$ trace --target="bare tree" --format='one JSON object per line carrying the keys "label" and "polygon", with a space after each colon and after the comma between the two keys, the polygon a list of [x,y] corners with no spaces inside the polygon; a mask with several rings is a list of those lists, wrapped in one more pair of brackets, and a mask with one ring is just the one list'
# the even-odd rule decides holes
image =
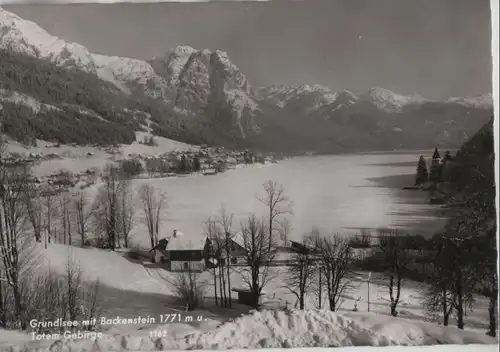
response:
{"label": "bare tree", "polygon": [[454,270],[452,261],[448,260],[446,255],[443,241],[439,241],[437,245],[436,252],[433,258],[433,272],[430,278],[429,286],[424,290],[423,304],[429,314],[433,315],[438,313],[442,313],[444,327],[449,325],[449,315],[453,312],[455,297],[453,288],[452,275]]}
{"label": "bare tree", "polygon": [[71,203],[71,199],[69,191],[60,192],[59,199],[61,214],[61,218],[63,238],[63,243],[66,244],[72,245],[72,213],[70,203]]}
{"label": "bare tree", "polygon": [[[65,271],[63,275],[53,273],[49,270],[47,273],[39,272],[31,278],[29,288],[26,292],[26,307],[28,315],[31,319],[36,319],[40,321],[48,321],[58,319],[79,321],[82,329],[91,330],[97,325],[97,320],[102,313],[102,309],[101,305],[102,297],[99,291],[99,281],[87,282],[84,278],[84,274],[78,263],[69,255],[65,267]],[[50,328],[41,328],[36,332],[52,332]],[[59,329],[68,329],[68,327],[60,327]]]}
{"label": "bare tree", "polygon": [[0,172],[0,241],[1,257],[3,262],[5,278],[1,279],[6,281],[12,290],[14,295],[15,313],[21,324],[22,329],[26,329],[26,322],[22,318],[23,306],[20,279],[20,241],[27,240],[24,238],[24,226],[27,220],[23,204],[25,197],[24,192],[26,189],[26,178],[16,170],[1,167]]}
{"label": "bare tree", "polygon": [[[224,308],[228,306],[228,298],[226,287],[226,274],[225,267],[227,267],[227,261],[225,244],[226,240],[226,235],[220,225],[220,219],[209,218],[205,224],[205,232],[211,241],[213,248],[213,256],[216,261],[214,269],[214,278],[215,290],[220,292],[220,306]],[[218,284],[220,288],[216,288]]]}
{"label": "bare tree", "polygon": [[230,268],[231,252],[231,248],[233,237],[233,220],[234,216],[232,213],[228,213],[224,207],[221,207],[218,223],[219,221],[220,229],[220,236],[223,240],[223,246],[225,254],[225,259],[226,273],[228,289],[227,305],[230,309],[232,307],[231,286],[231,272]]}
{"label": "bare tree", "polygon": [[162,221],[162,213],[166,205],[166,194],[161,192],[153,186],[149,184],[143,184],[139,190],[139,199],[141,203],[145,222],[147,226],[150,238],[152,248],[158,243],[159,237],[159,228]]}
{"label": "bare tree", "polygon": [[123,181],[121,189],[119,193],[119,206],[120,222],[118,226],[120,232],[124,241],[125,248],[129,248],[129,240],[130,232],[133,226],[135,215],[134,199],[133,194],[130,190],[130,185],[128,179],[127,181]]}
{"label": "bare tree", "polygon": [[119,246],[120,224],[120,194],[127,188],[128,182],[120,172],[119,168],[116,165],[108,164],[105,169],[101,177],[103,182],[103,184],[99,190],[95,200],[95,207],[98,211],[94,212],[98,232],[99,231],[104,232],[108,248],[114,250]]}
{"label": "bare tree", "polygon": [[[212,252],[210,256],[212,260],[212,270],[214,286],[215,303],[217,307],[219,302],[218,297],[218,291],[217,284],[218,286],[217,275],[217,270],[221,257],[221,252],[217,242],[217,225],[215,220],[211,218],[208,218],[204,225],[204,231],[207,236],[210,240],[212,244]],[[221,307],[222,305],[222,298],[221,300]]]}
{"label": "bare tree", "polygon": [[497,261],[496,240],[496,226],[491,226],[486,232],[484,236],[480,236],[476,242],[478,247],[476,260],[474,260],[477,270],[475,270],[476,275],[478,275],[477,280],[480,286],[480,292],[484,295],[489,298],[489,305],[488,309],[489,321],[489,326],[487,334],[493,337],[497,337],[497,323],[498,301],[498,280]]}
{"label": "bare tree", "polygon": [[289,236],[291,229],[292,231],[292,226],[290,221],[288,218],[284,218],[281,224],[281,226],[278,230],[280,234],[280,237],[284,246],[288,246],[289,244]]}
{"label": "bare tree", "polygon": [[25,195],[25,204],[28,217],[33,229],[34,236],[37,242],[42,242],[42,215],[43,211],[42,200],[39,189],[30,184]]}
{"label": "bare tree", "polygon": [[51,239],[55,239],[55,228],[53,219],[57,214],[57,210],[58,212],[56,201],[57,191],[49,185],[43,185],[40,190],[40,195],[42,198],[43,214],[44,212],[43,221],[43,227],[45,230],[45,247],[47,247],[47,243],[51,243]]}
{"label": "bare tree", "polygon": [[187,310],[193,310],[202,307],[204,298],[206,291],[206,283],[196,271],[190,270],[175,273],[171,279],[167,280],[172,286],[176,295],[179,299],[181,304],[185,306]]}
{"label": "bare tree", "polygon": [[89,205],[89,202],[87,197],[85,191],[81,190],[76,196],[73,200],[73,207],[76,219],[76,226],[77,232],[80,237],[81,241],[81,247],[85,246],[86,240],[86,235],[89,229],[90,224],[90,220],[92,216],[92,209]]}
{"label": "bare tree", "polygon": [[341,306],[343,297],[351,283],[350,274],[353,262],[353,253],[349,244],[349,240],[347,236],[339,234],[334,234],[327,237],[321,237],[319,241],[315,241],[317,246],[315,249],[322,268],[322,273],[327,290],[329,305],[331,311],[337,311]]}
{"label": "bare tree", "polygon": [[247,284],[253,295],[253,305],[257,308],[259,304],[259,299],[262,293],[263,288],[274,278],[271,268],[272,262],[276,256],[277,250],[276,242],[273,239],[267,232],[265,222],[257,218],[256,214],[251,214],[241,225],[241,229],[243,240],[243,247],[246,253],[245,257],[247,265],[240,270],[243,279]]}
{"label": "bare tree", "polygon": [[478,290],[490,299],[490,326],[488,334],[496,336],[497,305],[498,295],[497,248],[496,237],[497,221],[495,173],[494,135],[491,121],[486,126],[459,150],[453,160],[445,164],[443,175],[446,182],[440,184],[436,191],[442,195],[449,206],[449,225],[446,231],[447,244],[448,250],[447,259],[454,262],[453,281],[453,287],[456,298],[455,307],[457,311],[457,326],[463,329],[465,312],[464,305],[471,298],[471,288]]}
{"label": "bare tree", "polygon": [[397,316],[397,306],[400,301],[403,278],[411,261],[410,250],[407,245],[406,236],[403,236],[398,230],[390,229],[382,229],[378,231],[378,248],[382,255],[382,260],[388,280],[388,284],[390,299],[390,311],[392,316]]}
{"label": "bare tree", "polygon": [[257,199],[265,205],[267,209],[267,233],[271,238],[268,243],[270,245],[277,240],[271,237],[276,237],[276,232],[283,227],[284,215],[292,213],[292,203],[286,194],[283,186],[271,180],[270,180],[262,184],[266,195],[262,196],[258,196]]}
{"label": "bare tree", "polygon": [[305,309],[305,297],[312,286],[316,271],[316,265],[315,261],[316,257],[313,250],[314,249],[312,239],[311,237],[306,237],[302,242],[303,250],[299,250],[292,255],[292,260],[293,264],[287,268],[286,283],[286,287],[290,292],[296,296],[299,302],[299,309]]}

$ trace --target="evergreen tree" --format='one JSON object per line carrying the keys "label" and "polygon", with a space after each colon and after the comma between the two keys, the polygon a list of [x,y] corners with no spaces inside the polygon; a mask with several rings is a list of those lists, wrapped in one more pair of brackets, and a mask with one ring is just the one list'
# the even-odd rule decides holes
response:
{"label": "evergreen tree", "polygon": [[435,147],[435,151],[434,151],[432,159],[434,160],[435,159],[441,159],[439,152],[437,147]]}
{"label": "evergreen tree", "polygon": [[187,170],[187,161],[185,156],[184,154],[182,155],[177,167],[179,173],[185,173]]}
{"label": "evergreen tree", "polygon": [[436,182],[440,181],[441,177],[441,158],[439,153],[437,147],[436,147],[433,155],[431,164],[429,177],[429,181]]}
{"label": "evergreen tree", "polygon": [[196,154],[193,159],[193,171],[196,172],[200,171],[201,167],[201,163],[199,158]]}
{"label": "evergreen tree", "polygon": [[415,184],[418,185],[428,181],[428,171],[426,161],[423,155],[421,155],[418,162],[417,167],[417,171]]}

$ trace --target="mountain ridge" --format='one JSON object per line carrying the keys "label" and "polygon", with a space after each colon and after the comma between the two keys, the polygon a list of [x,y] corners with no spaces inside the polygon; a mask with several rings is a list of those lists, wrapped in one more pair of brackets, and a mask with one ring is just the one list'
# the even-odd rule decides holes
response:
{"label": "mountain ridge", "polygon": [[[247,78],[222,50],[200,50],[187,46],[178,46],[148,61],[92,53],[80,44],[66,42],[50,34],[35,23],[4,10],[0,6],[0,48],[7,51],[29,56],[39,60],[45,60],[61,68],[81,70],[111,84],[120,91],[124,100],[133,100],[144,107],[146,114],[155,109],[156,133],[177,137],[189,131],[191,141],[202,143],[231,144],[242,147],[261,147],[269,149],[336,149],[338,145],[347,143],[346,147],[359,147],[348,139],[344,143],[345,134],[366,140],[365,148],[406,147],[400,143],[385,144],[377,139],[398,137],[394,133],[409,127],[395,122],[395,118],[427,122],[428,111],[419,110],[441,110],[448,115],[450,111],[478,115],[479,124],[468,124],[462,129],[465,134],[472,134],[484,119],[482,110],[490,111],[488,96],[451,98],[440,103],[418,96],[404,96],[380,87],[374,87],[359,96],[348,91],[334,92],[330,88],[319,85],[253,87]],[[413,145],[447,143],[451,140],[443,135],[443,129],[448,126],[442,121],[438,121],[440,130],[432,141],[414,137]],[[452,144],[462,143],[463,139],[454,132]],[[465,124],[461,115],[453,120],[456,125]],[[277,141],[277,136],[282,137],[283,144]],[[437,116],[430,122],[436,124]]]}

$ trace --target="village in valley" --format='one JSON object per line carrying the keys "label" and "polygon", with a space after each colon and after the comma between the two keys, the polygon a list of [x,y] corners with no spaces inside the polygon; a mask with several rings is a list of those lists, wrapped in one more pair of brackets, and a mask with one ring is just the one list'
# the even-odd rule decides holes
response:
{"label": "village in valley", "polygon": [[[270,1],[265,3],[212,1],[208,4],[47,5],[0,5],[0,352],[158,351],[454,345],[449,350],[472,349],[488,352],[498,350],[498,259],[493,96],[489,79],[490,45],[489,4],[471,1],[435,7],[396,1],[387,6],[326,0],[323,5],[300,1]],[[129,18],[133,7],[134,24],[117,20]],[[475,49],[464,51],[466,41]]]}

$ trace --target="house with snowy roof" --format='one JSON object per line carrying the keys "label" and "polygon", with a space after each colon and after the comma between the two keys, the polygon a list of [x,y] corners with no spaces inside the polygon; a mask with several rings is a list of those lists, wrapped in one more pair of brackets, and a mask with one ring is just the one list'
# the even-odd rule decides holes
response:
{"label": "house with snowy roof", "polygon": [[160,263],[165,263],[166,269],[173,271],[192,271],[201,272],[206,269],[210,257],[211,249],[211,240],[205,235],[191,234],[187,235],[175,229],[173,234],[169,237],[159,241],[158,245],[152,248],[154,261]]}
{"label": "house with snowy roof", "polygon": [[247,260],[247,251],[245,248],[243,237],[241,233],[229,234],[224,238],[213,238],[211,242],[212,242],[213,252],[214,250],[214,256],[222,261],[226,262],[226,257],[227,257],[229,252],[229,258],[227,261],[231,265],[245,265]]}

